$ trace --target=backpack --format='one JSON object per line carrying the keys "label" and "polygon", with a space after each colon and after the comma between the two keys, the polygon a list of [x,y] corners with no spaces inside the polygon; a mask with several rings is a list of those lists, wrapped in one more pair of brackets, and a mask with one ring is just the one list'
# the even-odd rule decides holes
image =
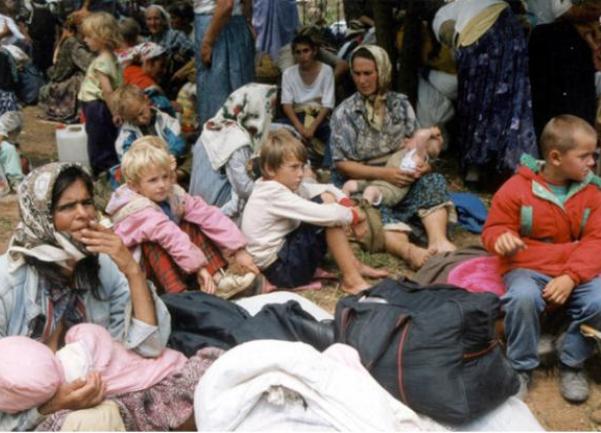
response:
{"label": "backpack", "polygon": [[359,353],[362,363],[377,381],[392,395],[411,408],[441,422],[456,424],[467,422],[496,407],[518,391],[519,380],[502,353],[495,335],[495,322],[498,316],[500,303],[498,297],[489,293],[474,294],[453,286],[439,285],[424,287],[407,280],[385,280],[367,291],[341,299],[336,306],[335,321],[336,340],[354,347]]}

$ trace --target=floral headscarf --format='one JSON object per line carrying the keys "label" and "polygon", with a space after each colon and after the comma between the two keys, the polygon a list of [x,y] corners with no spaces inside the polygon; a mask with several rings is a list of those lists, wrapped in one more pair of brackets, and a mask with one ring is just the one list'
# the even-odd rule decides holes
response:
{"label": "floral headscarf", "polygon": [[8,251],[10,271],[19,268],[24,262],[24,256],[30,256],[45,262],[54,262],[66,268],[69,260],[78,261],[86,256],[91,255],[83,245],[71,238],[69,234],[55,231],[52,209],[52,192],[58,176],[65,170],[79,164],[54,162],[43,166],[32,171],[22,182],[18,187],[19,205],[21,219],[10,241]]}
{"label": "floral headscarf", "polygon": [[118,59],[119,63],[124,63],[132,61],[137,59],[144,61],[156,58],[166,53],[166,49],[162,46],[153,42],[147,41],[121,51],[118,55]]}
{"label": "floral headscarf", "polygon": [[371,126],[377,130],[381,130],[383,125],[383,111],[382,107],[386,104],[386,94],[390,87],[392,75],[392,69],[389,57],[386,51],[379,46],[366,44],[358,46],[351,54],[351,65],[357,51],[362,48],[368,50],[375,60],[376,68],[378,76],[378,87],[376,93],[372,95],[364,96],[367,113],[367,121]]}
{"label": "floral headscarf", "polygon": [[268,133],[276,103],[277,87],[273,85],[250,83],[239,88],[231,94],[216,115],[204,124],[203,131],[200,138],[205,147],[210,163],[214,170],[220,169],[229,159],[232,153],[241,147],[250,146],[255,152],[259,150],[266,138]]}

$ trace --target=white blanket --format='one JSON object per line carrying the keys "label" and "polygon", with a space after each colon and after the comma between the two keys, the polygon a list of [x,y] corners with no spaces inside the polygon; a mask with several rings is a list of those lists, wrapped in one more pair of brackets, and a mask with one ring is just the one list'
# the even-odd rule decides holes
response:
{"label": "white blanket", "polygon": [[418,415],[388,394],[360,364],[357,352],[351,347],[338,344],[321,353],[307,344],[267,340],[259,340],[240,345],[228,351],[214,363],[198,383],[195,393],[195,418],[198,431],[267,430],[289,431],[294,430],[390,431],[417,430],[446,430],[441,425]]}

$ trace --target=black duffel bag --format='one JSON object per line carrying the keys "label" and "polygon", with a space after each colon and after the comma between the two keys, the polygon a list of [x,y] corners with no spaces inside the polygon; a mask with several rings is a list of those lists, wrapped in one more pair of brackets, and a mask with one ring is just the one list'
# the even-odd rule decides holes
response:
{"label": "black duffel bag", "polygon": [[506,360],[497,342],[494,325],[499,313],[499,299],[490,293],[473,294],[459,288],[447,285],[422,287],[410,281],[385,280],[369,290],[340,300],[336,308],[336,340],[350,345],[357,349],[364,365],[378,382],[396,398],[413,409],[441,422],[456,424],[467,422],[494,408],[516,393],[519,387],[517,376]]}

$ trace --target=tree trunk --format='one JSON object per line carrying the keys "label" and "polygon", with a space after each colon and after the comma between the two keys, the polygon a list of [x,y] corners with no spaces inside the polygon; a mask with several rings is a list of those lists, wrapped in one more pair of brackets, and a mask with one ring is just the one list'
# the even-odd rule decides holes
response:
{"label": "tree trunk", "polygon": [[390,58],[392,66],[392,79],[393,87],[396,82],[396,67],[397,51],[395,47],[395,37],[393,15],[392,1],[388,0],[369,0],[373,10],[377,44],[386,50]]}

